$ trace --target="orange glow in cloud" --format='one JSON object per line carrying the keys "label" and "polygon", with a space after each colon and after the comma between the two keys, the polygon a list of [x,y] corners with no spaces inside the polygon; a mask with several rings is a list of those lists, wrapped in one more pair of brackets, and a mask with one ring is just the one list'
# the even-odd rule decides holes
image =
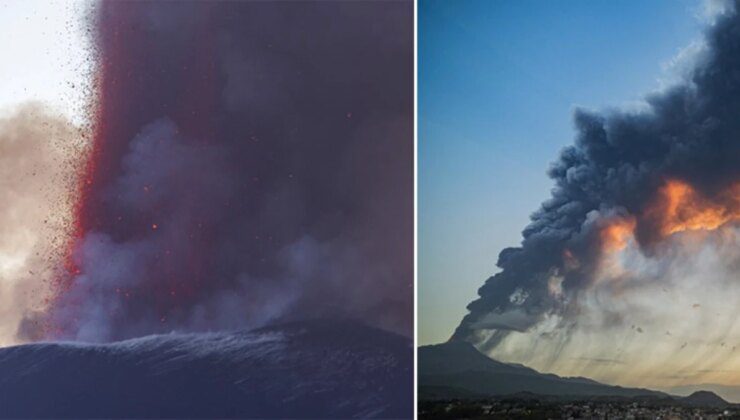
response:
{"label": "orange glow in cloud", "polygon": [[648,211],[649,215],[658,219],[660,228],[660,233],[664,237],[678,232],[700,230],[714,230],[729,222],[740,220],[740,183],[734,185],[720,194],[715,199],[709,199],[698,192],[688,184],[682,181],[670,180],[659,190],[658,200]]}
{"label": "orange glow in cloud", "polygon": [[622,250],[627,246],[629,240],[633,235],[636,224],[635,219],[630,217],[631,218],[617,219],[608,225],[600,231],[602,245],[602,249],[607,252],[614,252]]}

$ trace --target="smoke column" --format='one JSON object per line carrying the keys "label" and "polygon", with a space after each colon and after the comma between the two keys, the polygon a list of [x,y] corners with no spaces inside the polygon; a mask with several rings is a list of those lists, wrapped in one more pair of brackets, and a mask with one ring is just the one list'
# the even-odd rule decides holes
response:
{"label": "smoke column", "polygon": [[469,340],[491,354],[547,369],[579,374],[577,363],[590,369],[591,376],[599,363],[610,372],[609,380],[620,380],[618,369],[634,374],[633,368],[665,367],[668,360],[682,359],[670,367],[681,374],[711,369],[721,358],[734,367],[730,353],[740,341],[736,325],[738,288],[736,279],[740,260],[737,250],[740,213],[740,17],[735,2],[726,4],[706,30],[703,44],[681,83],[646,97],[644,110],[596,112],[577,110],[574,117],[577,134],[574,145],[565,148],[548,172],[555,184],[550,198],[532,215],[530,224],[523,230],[521,246],[501,251],[497,264],[502,270],[487,280],[451,339]]}
{"label": "smoke column", "polygon": [[410,335],[412,330],[413,265],[412,4],[408,2],[103,2],[96,9],[93,23],[98,64],[94,140],[81,181],[65,274],[56,278],[54,299],[46,316],[44,331],[47,337],[93,341],[107,341],[160,332],[250,328],[281,320],[332,317],[359,319],[373,325]]}

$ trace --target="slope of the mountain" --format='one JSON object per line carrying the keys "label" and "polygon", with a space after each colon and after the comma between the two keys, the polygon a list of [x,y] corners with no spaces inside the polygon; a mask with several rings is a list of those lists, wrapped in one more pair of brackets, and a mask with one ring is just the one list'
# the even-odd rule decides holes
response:
{"label": "slope of the mountain", "polygon": [[696,391],[690,395],[679,399],[684,404],[690,405],[708,407],[724,407],[730,404],[722,398],[716,394],[710,391]]}
{"label": "slope of the mountain", "polygon": [[0,349],[0,417],[116,418],[166,417],[170,418],[319,417],[345,418],[358,417],[411,418],[413,408],[413,343],[404,337],[354,323],[316,321],[291,324],[245,332],[157,335],[108,344],[51,343],[30,344]]}
{"label": "slope of the mountain", "polygon": [[420,384],[418,391],[418,400],[447,400],[451,399],[464,400],[470,400],[483,399],[487,397],[487,395],[480,394],[476,394],[468,390],[464,389],[446,386],[421,386]]}
{"label": "slope of the mountain", "polygon": [[440,344],[418,347],[418,362],[419,372],[428,375],[447,374],[466,371],[475,371],[497,373],[516,373],[526,375],[538,375],[535,370],[522,366],[499,362],[484,355],[468,342],[457,340]]}
{"label": "slope of the mountain", "polygon": [[524,366],[499,362],[487,357],[470,344],[462,341],[451,341],[443,344],[419,347],[418,352],[418,366],[420,395],[425,395],[435,399],[444,398],[456,398],[444,394],[445,389],[454,390],[457,397],[467,391],[471,395],[505,395],[526,392],[542,395],[565,396],[666,396],[666,394],[651,390],[635,388],[627,388],[602,384],[586,378],[572,378],[562,377],[552,374],[543,374]]}

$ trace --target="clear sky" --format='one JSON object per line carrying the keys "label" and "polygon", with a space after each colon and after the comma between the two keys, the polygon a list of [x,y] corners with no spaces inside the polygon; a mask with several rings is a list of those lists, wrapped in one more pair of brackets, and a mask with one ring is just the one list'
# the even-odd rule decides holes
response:
{"label": "clear sky", "polygon": [[547,1],[510,0],[472,1],[420,0],[418,13],[419,97],[419,345],[441,342],[448,339],[486,278],[497,271],[495,264],[500,249],[518,245],[529,216],[548,196],[552,184],[544,173],[560,149],[573,141],[572,112],[576,106],[594,109],[635,106],[646,93],[658,89],[670,79],[672,60],[700,36],[704,4],[697,0],[627,1],[591,0]]}

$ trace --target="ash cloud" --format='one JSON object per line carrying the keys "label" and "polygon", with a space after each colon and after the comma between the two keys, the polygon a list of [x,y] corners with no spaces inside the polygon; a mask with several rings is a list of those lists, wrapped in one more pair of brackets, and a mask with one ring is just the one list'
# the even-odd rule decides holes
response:
{"label": "ash cloud", "polygon": [[70,159],[82,150],[82,132],[61,116],[39,103],[26,103],[2,111],[0,118],[0,200],[3,204],[0,209],[0,309],[3,322],[0,326],[0,344],[6,345],[42,336],[41,313],[45,309],[52,290],[49,283],[56,274],[62,257],[58,251],[63,246],[70,227],[71,202],[73,198],[69,193],[76,170]]}
{"label": "ash cloud", "polygon": [[413,321],[413,83],[412,2],[145,2],[125,3],[109,1],[99,4],[94,20],[99,61],[98,100],[94,144],[77,217],[82,232],[70,254],[75,270],[63,279],[48,318],[55,327],[55,338],[104,341],[175,330],[195,331],[249,328],[280,320],[330,317],[359,319],[376,326],[410,335]]}
{"label": "ash cloud", "polygon": [[[543,341],[547,336],[543,329],[571,331],[593,322],[596,329],[623,326],[625,313],[612,310],[603,302],[628,290],[639,289],[646,293],[654,293],[647,284],[661,282],[680,252],[666,233],[663,210],[655,211],[656,201],[668,180],[679,180],[692,188],[712,208],[724,208],[722,215],[737,213],[737,196],[728,194],[740,179],[740,51],[740,19],[737,2],[725,2],[722,7],[713,7],[712,21],[707,27],[702,48],[681,82],[645,98],[646,106],[644,110],[595,112],[579,109],[573,117],[577,133],[574,145],[565,148],[548,173],[555,183],[551,196],[531,217],[531,223],[523,230],[521,246],[502,250],[496,265],[502,270],[488,279],[478,292],[479,298],[467,305],[469,311],[451,338],[471,341],[490,351],[516,339],[512,331],[537,332]],[[628,239],[615,239],[607,228],[618,223],[634,225]],[[631,259],[641,261],[638,273],[622,270]],[[608,251],[610,246],[627,247],[622,256],[614,256]],[[557,355],[548,361],[542,361],[541,366],[551,366]],[[603,284],[599,278],[610,277],[614,282]],[[597,313],[589,312],[589,307],[601,307]],[[602,320],[584,319],[586,313]],[[677,218],[689,218],[679,209]],[[735,223],[736,217],[728,217],[728,225]],[[567,346],[565,337],[559,347]],[[609,241],[624,242],[615,246]]]}

